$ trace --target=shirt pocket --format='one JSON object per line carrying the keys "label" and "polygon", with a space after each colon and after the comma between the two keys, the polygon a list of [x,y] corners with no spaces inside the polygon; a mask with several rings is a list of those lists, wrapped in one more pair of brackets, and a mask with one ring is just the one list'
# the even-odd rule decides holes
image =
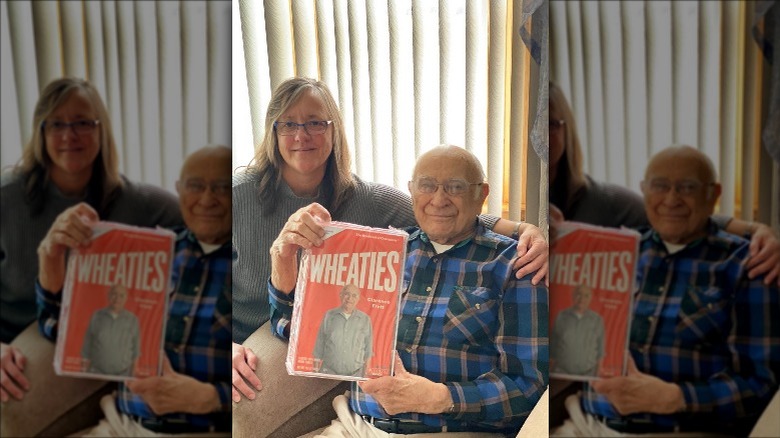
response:
{"label": "shirt pocket", "polygon": [[677,319],[676,334],[685,344],[692,344],[698,347],[722,343],[727,335],[730,328],[729,321],[730,305],[724,291],[717,287],[699,287],[693,286],[683,295]]}
{"label": "shirt pocket", "polygon": [[498,300],[494,297],[491,289],[480,287],[454,286],[445,314],[444,335],[452,344],[480,345],[491,342],[496,330]]}
{"label": "shirt pocket", "polygon": [[210,337],[216,340],[219,345],[225,342],[232,342],[231,317],[231,304],[225,299],[227,287],[223,287],[216,301],[211,310],[210,327]]}

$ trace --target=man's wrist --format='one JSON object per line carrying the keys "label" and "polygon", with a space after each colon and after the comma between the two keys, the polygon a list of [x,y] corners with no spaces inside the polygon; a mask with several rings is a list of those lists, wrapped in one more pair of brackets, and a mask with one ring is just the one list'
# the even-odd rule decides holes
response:
{"label": "man's wrist", "polygon": [[439,406],[441,407],[437,412],[444,414],[455,414],[455,404],[449,389],[446,385],[442,383],[438,383],[440,394],[440,401]]}
{"label": "man's wrist", "polygon": [[218,411],[222,408],[222,404],[220,398],[219,393],[214,385],[206,383],[202,383],[204,386],[204,392],[207,396],[203,397],[203,401],[201,410],[197,414],[206,414]]}
{"label": "man's wrist", "polygon": [[685,397],[683,393],[682,388],[678,385],[673,383],[669,383],[670,393],[672,394],[667,413],[673,414],[685,411],[686,405]]}
{"label": "man's wrist", "polygon": [[515,226],[513,230],[512,234],[510,237],[515,240],[519,240],[520,233],[520,229],[522,224],[522,222],[518,222]]}

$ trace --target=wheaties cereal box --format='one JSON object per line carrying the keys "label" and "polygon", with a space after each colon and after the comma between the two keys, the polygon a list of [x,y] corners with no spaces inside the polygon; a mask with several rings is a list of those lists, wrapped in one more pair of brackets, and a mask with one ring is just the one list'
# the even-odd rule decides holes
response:
{"label": "wheaties cereal box", "polygon": [[401,230],[373,228],[337,222],[323,224],[326,231],[323,245],[304,251],[301,260],[292,316],[289,348],[286,363],[288,372],[293,375],[310,376],[343,380],[364,380],[393,374],[395,344],[400,306],[400,299],[408,233]]}
{"label": "wheaties cereal box", "polygon": [[88,246],[71,250],[68,259],[54,363],[57,374],[111,380],[124,380],[161,374],[164,332],[171,281],[172,258],[175,233],[166,230],[143,228],[108,222],[98,222],[93,225],[93,237]]}
{"label": "wheaties cereal box", "polygon": [[573,222],[562,222],[557,229],[558,236],[551,250],[550,309],[550,377],[582,381],[614,376],[626,375],[627,355],[629,329],[635,283],[637,257],[640,234],[632,230],[601,227]]}

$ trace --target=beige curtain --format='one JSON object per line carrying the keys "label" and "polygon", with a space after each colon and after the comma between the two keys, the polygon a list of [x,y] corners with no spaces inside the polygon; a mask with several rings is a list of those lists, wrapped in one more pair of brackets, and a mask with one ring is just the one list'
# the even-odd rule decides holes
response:
{"label": "beige curtain", "polygon": [[231,145],[230,68],[231,64],[230,37],[231,3],[227,1],[143,1],[1,1],[0,6],[0,40],[2,111],[2,167],[6,168],[18,162],[24,144],[30,136],[33,109],[41,89],[50,81],[61,76],[78,76],[89,80],[97,87],[109,110],[120,152],[120,170],[131,179],[159,185],[173,191],[183,157],[190,152],[207,144],[216,143]]}
{"label": "beige curtain", "polygon": [[[523,1],[456,0],[424,1],[401,0],[373,1],[322,0],[302,1],[238,1],[239,12],[234,14],[234,31],[242,31],[243,46],[234,48],[236,82],[243,76],[241,83],[235,83],[234,122],[234,168],[248,164],[263,134],[263,119],[272,90],[282,81],[294,75],[315,77],[327,83],[337,99],[345,121],[354,158],[354,172],[365,179],[395,186],[405,191],[416,157],[433,146],[448,143],[464,146],[478,156],[486,170],[491,187],[487,211],[520,220],[526,187],[538,199],[540,190],[539,161],[525,160],[521,165],[515,162],[528,147],[527,134],[527,105],[517,101],[515,96],[528,96],[530,62],[522,60],[524,47],[512,19],[522,11]],[[509,172],[524,172],[528,165],[536,166],[535,179],[528,179],[525,187],[510,185]],[[539,205],[537,201],[527,220],[537,222]],[[524,78],[525,82],[516,83],[515,78]]]}

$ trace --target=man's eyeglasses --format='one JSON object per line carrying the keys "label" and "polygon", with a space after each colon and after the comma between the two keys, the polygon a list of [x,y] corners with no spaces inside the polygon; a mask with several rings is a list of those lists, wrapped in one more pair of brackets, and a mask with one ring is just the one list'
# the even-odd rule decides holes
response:
{"label": "man's eyeglasses", "polygon": [[565,125],[565,120],[561,119],[550,119],[549,122],[549,130],[552,131],[560,129]]}
{"label": "man's eyeglasses", "polygon": [[667,179],[659,178],[655,178],[648,181],[641,181],[641,188],[651,194],[656,194],[660,195],[667,194],[673,187],[680,196],[690,196],[696,194],[701,188],[715,185],[715,183],[704,184],[696,180],[681,180],[674,183]]}
{"label": "man's eyeglasses", "polygon": [[198,195],[203,194],[208,188],[216,196],[223,197],[230,196],[232,189],[232,182],[228,180],[220,181],[213,181],[209,183],[199,179],[192,179],[184,182],[182,186],[184,191],[189,194]]}
{"label": "man's eyeglasses", "polygon": [[308,135],[316,135],[324,133],[329,125],[333,123],[331,120],[325,120],[321,121],[313,120],[301,124],[289,121],[285,122],[280,122],[278,121],[274,122],[273,126],[277,133],[280,135],[286,136],[295,135],[300,127],[303,127],[305,131]]}
{"label": "man's eyeglasses", "polygon": [[441,185],[446,193],[452,196],[460,196],[467,192],[471,186],[480,185],[484,183],[470,183],[461,179],[451,179],[443,183],[438,183],[436,179],[432,178],[421,178],[409,182],[416,193],[427,194],[431,194],[436,192]]}
{"label": "man's eyeglasses", "polygon": [[43,121],[41,125],[42,130],[47,134],[52,134],[59,135],[65,133],[67,129],[71,129],[78,135],[92,133],[100,122],[99,120],[78,120],[70,123],[61,121]]}

